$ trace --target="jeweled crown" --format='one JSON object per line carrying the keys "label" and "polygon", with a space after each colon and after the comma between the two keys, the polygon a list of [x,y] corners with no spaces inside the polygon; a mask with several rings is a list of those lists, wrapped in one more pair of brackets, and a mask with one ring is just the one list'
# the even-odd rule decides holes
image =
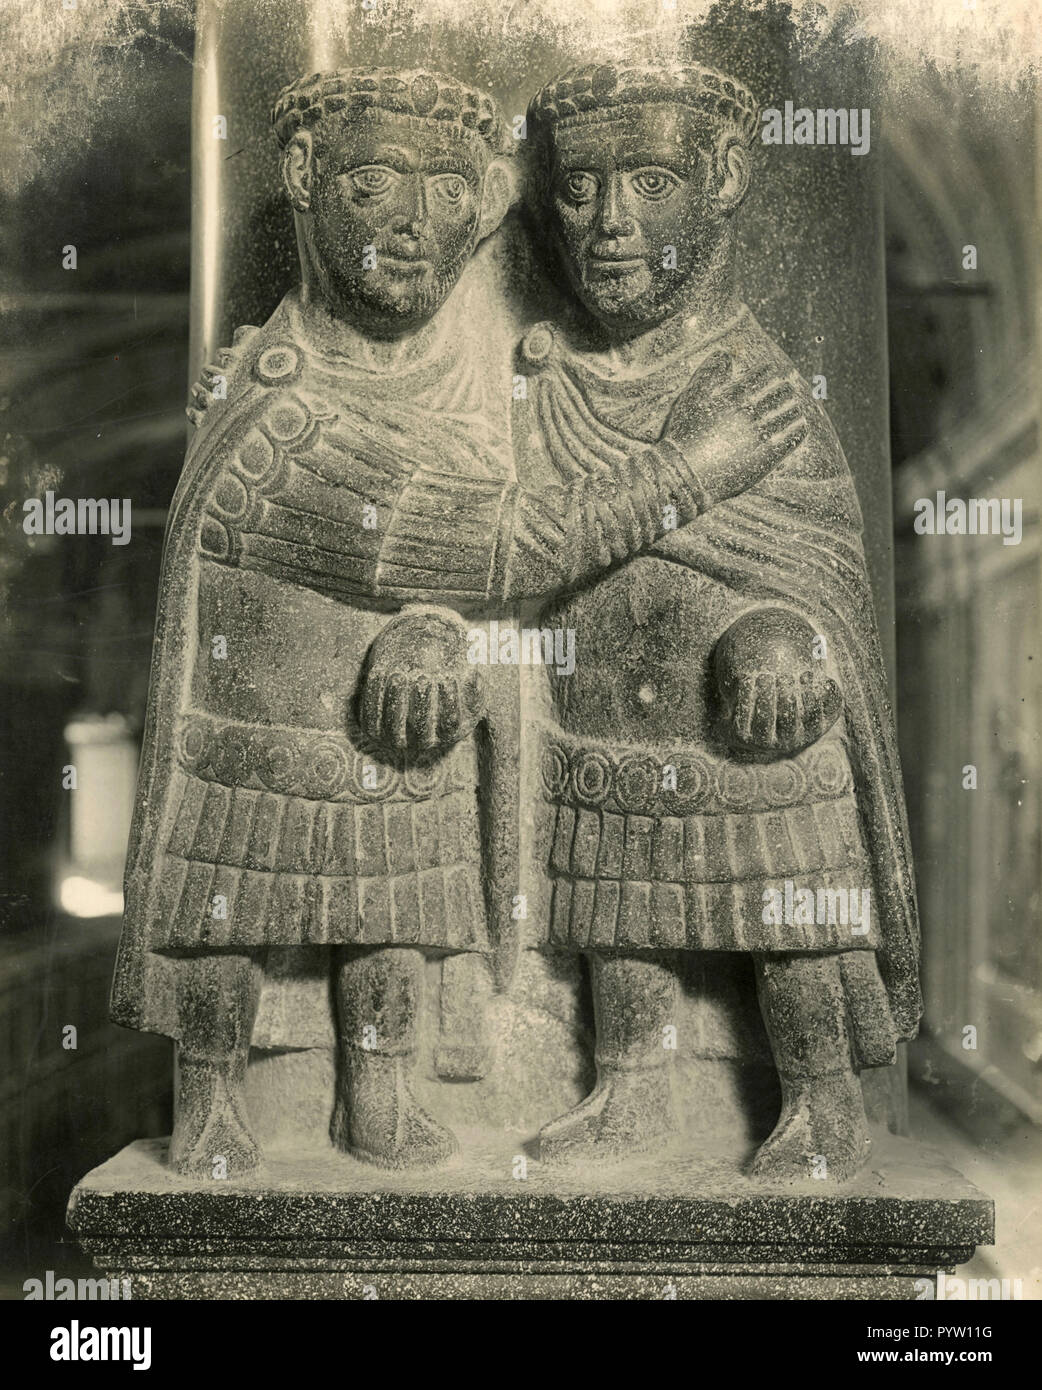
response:
{"label": "jeweled crown", "polygon": [[449,76],[421,69],[405,71],[387,68],[368,68],[311,74],[288,85],[279,95],[272,112],[272,123],[280,145],[285,147],[300,128],[310,129],[329,116],[347,118],[373,109],[438,125],[453,134],[479,136],[495,154],[499,150],[503,129],[494,103],[486,93],[468,86]]}

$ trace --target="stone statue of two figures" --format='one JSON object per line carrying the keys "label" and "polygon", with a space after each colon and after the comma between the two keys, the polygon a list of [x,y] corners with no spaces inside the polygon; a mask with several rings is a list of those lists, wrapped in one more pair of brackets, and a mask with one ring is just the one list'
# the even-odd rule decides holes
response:
{"label": "stone statue of two figures", "polygon": [[[444,309],[477,246],[497,230],[516,195],[501,122],[490,97],[438,72],[377,69],[315,74],[284,89],[272,114],[301,253],[302,281],[261,328],[244,330],[195,391],[196,433],[171,510],[162,575],[151,688],[112,1007],[115,1021],[177,1039],[177,1098],[170,1162],[183,1174],[209,1177],[216,1154],[236,1176],[260,1162],[243,1099],[248,1050],[268,952],[305,945],[329,948],[340,1046],[332,1140],[364,1161],[392,1168],[435,1167],[458,1145],[411,1091],[427,958],[440,957],[463,1014],[509,983],[517,953],[519,740],[534,739],[541,772],[532,865],[551,885],[534,943],[587,956],[596,1020],[596,1089],[539,1133],[544,1162],[614,1159],[667,1141],[678,1130],[669,1047],[676,951],[749,952],[783,1095],[781,1114],[750,1170],[767,1181],[852,1177],[870,1150],[858,1070],[888,1064],[919,1019],[916,912],[901,781],[851,476],[826,414],[735,292],[735,222],[748,187],[758,107],[743,84],[708,66],[603,63],[570,70],[533,96],[526,123],[532,222],[566,292],[567,311],[525,333],[513,370],[527,379],[523,402],[489,367],[481,322],[452,331]],[[575,637],[575,671],[546,671],[548,719],[517,721],[513,687],[468,660],[468,628],[524,606]],[[464,1026],[444,1074],[475,1077],[487,1063]],[[219,371],[228,381],[221,400],[207,389]]]}

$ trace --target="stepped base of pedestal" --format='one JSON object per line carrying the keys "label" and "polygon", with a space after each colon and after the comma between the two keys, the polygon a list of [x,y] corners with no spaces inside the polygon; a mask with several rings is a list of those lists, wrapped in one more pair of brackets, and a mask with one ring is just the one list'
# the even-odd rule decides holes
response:
{"label": "stepped base of pedestal", "polygon": [[846,1186],[825,1190],[819,1182],[772,1189],[746,1178],[734,1158],[665,1153],[613,1166],[547,1169],[526,1155],[523,1143],[501,1133],[464,1137],[466,1155],[438,1173],[393,1175],[331,1150],[268,1154],[264,1166],[246,1179],[202,1182],[180,1178],[165,1165],[166,1141],[138,1141],[86,1176],[71,1195],[68,1222],[85,1251],[110,1278],[130,1279],[133,1298],[316,1299],[383,1298],[414,1299],[911,1299],[928,1297],[939,1270],[951,1271],[993,1238],[993,1203],[933,1153],[908,1140],[884,1136],[864,1172]]}

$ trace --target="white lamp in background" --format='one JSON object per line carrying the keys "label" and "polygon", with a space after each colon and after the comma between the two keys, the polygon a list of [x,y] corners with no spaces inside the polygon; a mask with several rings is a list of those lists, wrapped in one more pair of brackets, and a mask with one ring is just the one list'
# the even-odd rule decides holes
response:
{"label": "white lamp in background", "polygon": [[61,909],[75,916],[90,917],[121,914],[123,905],[121,884],[135,791],[138,750],[129,725],[121,714],[80,717],[70,722],[65,729],[69,765],[75,770],[75,785],[69,788],[68,855],[61,867],[57,891]]}

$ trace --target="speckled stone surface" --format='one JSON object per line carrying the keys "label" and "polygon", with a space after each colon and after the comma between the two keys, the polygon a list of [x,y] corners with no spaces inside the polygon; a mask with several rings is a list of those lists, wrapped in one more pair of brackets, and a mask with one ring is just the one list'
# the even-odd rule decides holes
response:
{"label": "speckled stone surface", "polygon": [[905,1139],[882,1138],[867,1169],[845,1187],[824,1195],[812,1182],[784,1189],[770,1189],[743,1176],[734,1158],[671,1152],[572,1175],[527,1161],[527,1178],[516,1177],[525,1149],[501,1133],[472,1135],[467,1158],[436,1174],[385,1174],[329,1149],[270,1155],[264,1167],[246,1179],[202,1184],[179,1177],[163,1164],[165,1141],[138,1141],[84,1178],[70,1200],[69,1223],[86,1252],[111,1276],[131,1278],[134,1298],[450,1298],[473,1299],[725,1298],[798,1299],[915,1298],[940,1269],[952,1269],[993,1239],[993,1204],[935,1154]]}

